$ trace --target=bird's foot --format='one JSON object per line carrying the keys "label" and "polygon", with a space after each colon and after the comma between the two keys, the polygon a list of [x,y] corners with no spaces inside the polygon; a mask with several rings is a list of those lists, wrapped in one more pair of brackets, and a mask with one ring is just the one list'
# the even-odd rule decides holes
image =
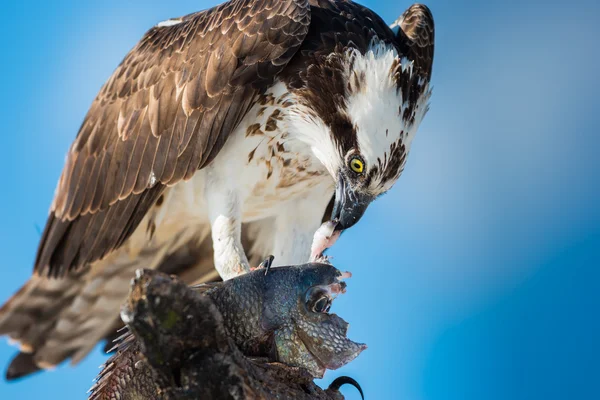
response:
{"label": "bird's foot", "polygon": [[310,262],[322,262],[329,263],[330,257],[323,255],[323,252],[335,244],[341,233],[341,231],[335,229],[338,224],[338,220],[330,220],[321,225],[314,235],[311,250]]}

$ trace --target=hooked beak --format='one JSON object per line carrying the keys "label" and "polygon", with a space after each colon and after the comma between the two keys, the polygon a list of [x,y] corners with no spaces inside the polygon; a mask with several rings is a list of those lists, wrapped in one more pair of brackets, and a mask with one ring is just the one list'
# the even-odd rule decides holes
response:
{"label": "hooked beak", "polygon": [[343,230],[352,227],[355,223],[359,221],[362,216],[373,199],[373,197],[353,190],[351,186],[346,183],[344,176],[340,173],[337,181],[334,205],[331,219],[339,221],[335,229],[338,230]]}

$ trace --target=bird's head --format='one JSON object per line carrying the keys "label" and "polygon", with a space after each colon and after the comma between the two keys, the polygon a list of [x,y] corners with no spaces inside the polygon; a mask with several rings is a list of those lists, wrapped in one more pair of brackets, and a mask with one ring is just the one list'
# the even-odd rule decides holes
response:
{"label": "bird's head", "polygon": [[427,110],[430,95],[429,82],[413,70],[413,62],[399,55],[396,47],[374,40],[365,54],[351,48],[339,53],[333,53],[307,68],[303,86],[299,92],[305,108],[294,115],[294,127],[309,143],[314,154],[325,167],[336,182],[335,201],[332,218],[339,219],[338,229],[345,229],[354,225],[362,216],[372,200],[390,189],[402,173],[414,135]]}

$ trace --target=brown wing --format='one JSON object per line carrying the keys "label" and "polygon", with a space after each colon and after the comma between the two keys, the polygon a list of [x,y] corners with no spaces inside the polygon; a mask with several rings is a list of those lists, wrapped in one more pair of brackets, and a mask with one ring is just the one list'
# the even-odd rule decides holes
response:
{"label": "brown wing", "polygon": [[418,72],[425,80],[429,81],[431,76],[434,53],[434,42],[435,36],[433,16],[427,6],[420,4],[414,4],[406,10],[403,14],[392,26],[399,26],[396,38],[402,54],[406,55],[413,63]]}
{"label": "brown wing", "polygon": [[296,52],[306,34],[311,19],[307,0],[234,0],[211,9],[184,17],[176,25],[152,28],[127,56],[98,94],[91,107],[69,152],[38,251],[34,270],[52,276],[64,276],[67,271],[97,260],[121,245],[135,229],[149,208],[168,185],[187,179],[213,159],[254,101],[256,94],[268,86]]}

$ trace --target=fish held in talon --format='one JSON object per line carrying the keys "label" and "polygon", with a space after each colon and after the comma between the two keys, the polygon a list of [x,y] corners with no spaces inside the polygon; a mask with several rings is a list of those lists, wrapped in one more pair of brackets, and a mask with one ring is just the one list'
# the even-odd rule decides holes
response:
{"label": "fish held in talon", "polygon": [[[229,316],[224,321],[227,332],[231,335],[245,355],[266,356],[260,352],[267,348],[271,354],[276,354],[274,360],[285,364],[304,368],[316,377],[322,377],[326,369],[336,369],[351,361],[366,349],[366,345],[349,340],[346,336],[348,325],[341,317],[328,313],[335,297],[346,290],[346,284],[343,280],[351,276],[348,272],[342,272],[328,264],[306,264],[297,266],[280,267],[272,269],[266,274],[259,270],[223,283],[199,286],[213,301],[219,310]],[[265,337],[273,338],[264,342]]]}
{"label": "fish held in talon", "polygon": [[[273,268],[265,274],[265,269],[257,270],[227,281],[187,287],[175,278],[153,271],[143,271],[133,279],[129,297],[122,310],[122,317],[130,329],[118,339],[117,352],[106,364],[111,367],[102,372],[92,392],[92,399],[99,399],[112,374],[119,374],[121,370],[134,371],[140,360],[163,372],[182,360],[177,354],[190,351],[188,343],[198,343],[198,335],[194,332],[202,322],[181,316],[190,312],[185,310],[202,300],[209,298],[223,318],[224,332],[246,357],[260,357],[292,367],[300,367],[316,378],[321,378],[327,369],[337,369],[356,358],[367,346],[347,338],[348,323],[335,314],[329,313],[332,303],[339,294],[345,293],[347,285],[344,279],[350,278],[350,273],[341,271],[329,264],[308,263],[302,265]],[[130,390],[125,386],[119,390]]]}

